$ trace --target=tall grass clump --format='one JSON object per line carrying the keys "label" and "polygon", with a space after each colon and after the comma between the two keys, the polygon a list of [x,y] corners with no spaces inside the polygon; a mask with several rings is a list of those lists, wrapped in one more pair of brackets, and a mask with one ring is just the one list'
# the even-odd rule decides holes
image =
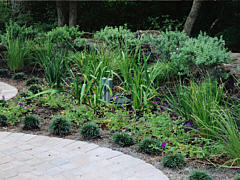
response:
{"label": "tall grass clump", "polygon": [[[185,85],[181,83],[180,82],[179,87],[174,88],[175,92],[175,96],[174,94],[172,94],[169,90],[170,96],[166,96],[166,98],[168,102],[171,106],[174,111],[179,115],[184,117],[189,120],[194,120],[194,123],[200,128],[201,132],[207,135],[209,135],[210,131],[209,133],[205,126],[210,127],[214,127],[216,122],[215,123],[216,119],[212,116],[211,115],[212,109],[214,109],[216,105],[220,104],[223,100],[224,96],[223,95],[223,88],[218,86],[217,82],[209,80],[206,80],[200,83],[197,83],[193,81],[190,82],[190,85]],[[201,121],[201,122],[197,120],[198,119],[202,120]],[[198,117],[197,119],[192,117]]]}
{"label": "tall grass clump", "polygon": [[131,96],[132,94],[133,108],[137,110],[142,110],[147,109],[150,105],[151,100],[158,95],[157,88],[155,88],[155,80],[161,71],[156,67],[149,69],[148,66],[147,61],[148,63],[149,56],[146,57],[140,50],[137,54],[136,52],[134,59],[135,58],[137,59],[132,64],[131,59],[126,59],[122,62],[120,62],[120,72],[122,72],[122,77],[121,79],[123,88],[126,93],[130,92]]}
{"label": "tall grass clump", "polygon": [[66,56],[66,52],[63,50],[57,50],[55,49],[50,41],[46,42],[48,43],[44,43],[40,44],[40,46],[37,52],[37,61],[43,69],[45,74],[45,77],[48,83],[51,87],[55,86],[59,87],[62,81],[66,74],[67,70]]}

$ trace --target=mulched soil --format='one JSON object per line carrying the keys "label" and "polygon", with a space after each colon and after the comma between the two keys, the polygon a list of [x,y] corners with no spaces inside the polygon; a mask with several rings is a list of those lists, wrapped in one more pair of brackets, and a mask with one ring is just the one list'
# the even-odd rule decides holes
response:
{"label": "mulched soil", "polygon": [[[106,130],[102,129],[101,138],[89,141],[90,142],[95,143],[102,147],[106,147],[123,152],[124,153],[143,160],[153,165],[157,168],[164,172],[171,180],[188,180],[188,174],[194,170],[199,170],[208,172],[209,174],[217,180],[230,180],[234,178],[238,174],[240,174],[240,169],[215,168],[214,166],[200,163],[194,160],[188,160],[188,164],[185,168],[181,169],[174,170],[162,167],[161,162],[162,156],[152,156],[137,152],[137,148],[136,145],[130,146],[132,147],[122,148],[113,144],[111,141],[111,137],[112,133]],[[30,131],[22,130],[21,124],[16,124],[18,125],[5,128],[0,128],[0,131],[21,132],[31,134],[41,135],[52,136],[49,131],[48,128],[49,123],[52,118],[52,116],[57,115],[58,111],[57,110],[38,106],[40,107],[33,109],[33,113],[37,115],[42,119],[41,123],[40,130],[36,131]],[[13,80],[5,78],[0,79],[0,80],[14,86],[18,88],[19,92],[22,92],[26,90],[25,81],[21,80]],[[72,134],[63,138],[78,140],[84,141],[81,136],[80,138],[79,131],[79,127],[75,126],[72,129]]]}

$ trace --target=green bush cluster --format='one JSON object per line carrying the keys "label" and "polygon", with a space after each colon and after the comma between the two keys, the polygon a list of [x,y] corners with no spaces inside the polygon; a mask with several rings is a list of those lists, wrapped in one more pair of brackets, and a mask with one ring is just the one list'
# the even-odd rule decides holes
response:
{"label": "green bush cluster", "polygon": [[160,154],[162,150],[160,149],[162,149],[160,144],[158,140],[151,138],[144,138],[143,140],[138,143],[138,149],[140,152],[144,152],[144,153],[156,155]]}
{"label": "green bush cluster", "polygon": [[33,92],[31,93],[36,94],[42,91],[42,89],[40,85],[34,84],[32,85],[28,88],[28,91]]}
{"label": "green bush cluster", "polygon": [[26,80],[26,84],[27,86],[35,84],[39,84],[40,83],[39,78],[33,77],[34,78],[30,78]]}
{"label": "green bush cluster", "polygon": [[192,172],[189,176],[189,180],[213,180],[207,173],[200,171],[196,171]]}
{"label": "green bush cluster", "polygon": [[46,36],[50,41],[53,44],[58,46],[71,48],[75,39],[80,37],[82,33],[78,30],[79,28],[78,26],[69,28],[68,26],[65,26],[61,27],[57,27],[48,32]]}
{"label": "green bush cluster", "polygon": [[88,123],[86,124],[81,128],[80,133],[84,139],[91,139],[96,138],[100,136],[100,131],[98,125],[94,123]]}
{"label": "green bush cluster", "polygon": [[13,80],[24,80],[26,77],[25,73],[21,72],[17,73],[15,73],[12,77]]}
{"label": "green bush cluster", "polygon": [[51,120],[49,127],[50,132],[55,135],[64,136],[68,135],[71,131],[71,122],[67,119],[61,116],[57,117],[56,117]]}
{"label": "green bush cluster", "polygon": [[181,154],[176,154],[174,155],[164,156],[162,160],[162,163],[164,167],[173,168],[184,168],[182,167],[186,166],[186,162],[183,155]]}
{"label": "green bush cluster", "polygon": [[112,137],[114,143],[120,145],[118,146],[125,147],[130,146],[134,144],[134,141],[132,137],[130,137],[132,136],[126,133],[117,133],[113,135],[113,139]]}
{"label": "green bush cluster", "polygon": [[22,121],[24,131],[25,130],[30,130],[39,129],[40,127],[40,121],[39,117],[36,117],[38,116],[31,114],[29,114],[25,116]]}
{"label": "green bush cluster", "polygon": [[1,114],[0,115],[0,126],[7,126],[8,120],[8,119],[5,115]]}
{"label": "green bush cluster", "polygon": [[107,26],[99,31],[97,31],[94,35],[94,39],[99,40],[101,40],[108,44],[109,47],[115,49],[113,48],[121,47],[122,49],[127,48],[131,48],[136,46],[137,41],[136,37],[126,26],[112,27]]}
{"label": "green bush cluster", "polygon": [[173,67],[171,71],[168,71],[169,75],[173,76],[177,73],[179,75],[194,75],[200,73],[204,75],[206,71],[213,74],[214,76],[218,76],[222,73],[221,69],[219,65],[224,62],[228,62],[231,58],[229,53],[226,49],[224,40],[220,37],[220,38],[215,37],[213,38],[208,36],[204,33],[200,33],[197,38],[191,38],[187,36],[184,32],[174,31],[165,31],[167,32],[162,32],[160,37],[156,36],[147,35],[143,36],[143,42],[150,44],[155,53],[157,53],[159,58],[158,61],[163,63],[167,63],[172,62]]}

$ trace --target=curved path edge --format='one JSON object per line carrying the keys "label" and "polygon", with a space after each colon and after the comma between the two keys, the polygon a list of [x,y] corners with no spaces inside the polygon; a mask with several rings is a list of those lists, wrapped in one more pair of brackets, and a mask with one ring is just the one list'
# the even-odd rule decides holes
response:
{"label": "curved path edge", "polygon": [[7,100],[8,100],[16,96],[18,92],[17,88],[14,87],[6,83],[2,82],[0,82],[0,100],[4,99]]}
{"label": "curved path edge", "polygon": [[151,165],[141,160],[108,148],[100,147],[96,144],[73,140],[45,136],[33,135],[21,133],[0,132],[0,174],[1,180],[36,180],[40,179],[49,180],[97,180],[101,179],[108,180],[169,180],[162,172]]}

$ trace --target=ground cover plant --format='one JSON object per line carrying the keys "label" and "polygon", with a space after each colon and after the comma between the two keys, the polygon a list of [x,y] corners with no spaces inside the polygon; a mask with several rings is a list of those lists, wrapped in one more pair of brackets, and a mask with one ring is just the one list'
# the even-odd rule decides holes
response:
{"label": "ground cover plant", "polygon": [[[81,49],[75,48],[74,42],[82,38],[80,32],[75,28],[73,29],[66,27],[53,29],[48,32],[42,32],[33,36],[22,35],[23,40],[31,40],[34,44],[31,54],[32,63],[28,63],[30,70],[23,69],[21,64],[13,68],[8,64],[11,74],[18,77],[18,73],[21,69],[29,79],[25,80],[15,78],[14,82],[23,82],[24,87],[16,98],[0,105],[1,113],[7,117],[7,124],[18,126],[22,123],[27,124],[24,118],[27,114],[40,115],[41,120],[40,124],[32,118],[34,127],[40,126],[40,130],[58,136],[69,136],[75,133],[82,139],[93,141],[99,137],[104,138],[108,137],[109,141],[124,147],[133,148],[139,153],[161,156],[165,156],[163,160],[165,167],[182,168],[185,164],[184,158],[221,167],[239,167],[240,163],[239,118],[239,98],[236,92],[237,100],[232,98],[232,92],[224,86],[223,80],[226,76],[221,71],[219,67],[222,62],[229,62],[229,53],[224,47],[224,40],[210,37],[203,33],[195,38],[190,38],[182,32],[176,31],[170,31],[162,32],[160,37],[147,34],[140,37],[125,27],[114,28],[107,27],[97,32],[94,36],[94,45]],[[102,97],[104,89],[109,90],[110,102],[105,102]],[[103,77],[113,79],[112,87],[101,82]],[[151,50],[147,54],[142,44],[149,43]],[[159,54],[157,59],[151,60],[151,53]],[[31,129],[31,124],[25,129]]]}

